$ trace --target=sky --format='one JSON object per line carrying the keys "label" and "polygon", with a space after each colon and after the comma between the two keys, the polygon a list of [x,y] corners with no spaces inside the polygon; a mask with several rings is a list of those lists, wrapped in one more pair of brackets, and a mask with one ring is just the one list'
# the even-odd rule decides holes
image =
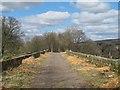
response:
{"label": "sky", "polygon": [[99,0],[91,0],[94,2],[82,2],[79,0],[71,2],[70,1],[64,2],[55,2],[46,2],[42,1],[42,2],[36,0],[33,2],[34,1],[29,2],[25,2],[26,0],[22,1],[24,2],[8,2],[9,0],[5,2],[2,2],[0,5],[0,11],[2,14],[2,16],[8,16],[15,17],[21,24],[22,25],[21,30],[22,31],[25,33],[26,38],[32,38],[32,37],[37,35],[41,35],[46,32],[53,32],[60,33],[64,32],[67,27],[74,26],[78,26],[86,33],[87,37],[93,40],[113,39],[118,38],[118,2],[102,2]]}

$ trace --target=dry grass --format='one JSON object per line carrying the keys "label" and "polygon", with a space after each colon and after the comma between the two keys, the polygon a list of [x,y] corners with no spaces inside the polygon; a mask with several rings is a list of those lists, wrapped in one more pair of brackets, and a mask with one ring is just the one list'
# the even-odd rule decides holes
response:
{"label": "dry grass", "polygon": [[102,85],[104,86],[101,87],[105,88],[109,87],[110,88],[120,87],[120,85],[118,77],[117,77],[115,78],[114,78],[110,81],[107,83]]}
{"label": "dry grass", "polygon": [[40,67],[43,61],[44,61],[48,58],[50,54],[48,53],[43,55],[42,55],[38,58],[29,57],[29,58],[23,60],[21,65],[19,67],[15,68],[12,68],[14,69],[1,73],[3,74],[2,81],[2,87],[7,88],[29,88],[30,83],[31,85],[31,81],[34,77],[34,75],[39,71],[37,71]]}
{"label": "dry grass", "polygon": [[44,53],[46,54],[42,54],[40,55],[44,58],[46,58],[51,54],[49,53]]}
{"label": "dry grass", "polygon": [[39,60],[36,59],[32,57],[30,57],[28,58],[23,60],[22,63],[23,64],[40,64]]}
{"label": "dry grass", "polygon": [[81,70],[92,70],[105,71],[110,71],[110,67],[106,66],[102,67],[96,67],[96,65],[85,62],[86,61],[82,59],[84,58],[79,58],[75,56],[67,56],[67,58],[68,62],[72,65],[80,65],[85,66],[85,67],[78,69]]}
{"label": "dry grass", "polygon": [[62,55],[65,59],[65,61],[66,59],[68,63],[69,61],[70,66],[82,77],[94,87],[111,88],[120,87],[120,85],[118,83],[118,79],[117,74],[111,71],[109,66],[99,67],[97,67],[97,66],[86,62],[85,58],[83,58],[79,57],[79,58],[76,56],[70,56],[64,53],[62,53]]}
{"label": "dry grass", "polygon": [[[40,65],[42,63],[40,62],[39,61],[37,57],[36,59],[31,56],[31,57],[28,58],[23,60],[22,63],[23,64],[36,64]],[[44,58],[43,59],[48,57],[50,55],[47,53],[43,54],[42,53],[40,57]]]}

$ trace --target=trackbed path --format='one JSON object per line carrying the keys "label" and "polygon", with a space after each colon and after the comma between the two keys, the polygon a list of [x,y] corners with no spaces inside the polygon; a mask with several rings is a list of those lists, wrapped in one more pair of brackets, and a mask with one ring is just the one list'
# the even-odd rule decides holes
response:
{"label": "trackbed path", "polygon": [[38,72],[38,73],[35,77],[35,78],[32,83],[32,86],[30,87],[35,88],[85,88],[89,87],[88,83],[87,83],[79,76],[77,74],[74,70],[70,68],[69,64],[66,62],[65,62],[64,58],[59,54],[61,53],[53,53],[49,59],[44,62],[42,66]]}

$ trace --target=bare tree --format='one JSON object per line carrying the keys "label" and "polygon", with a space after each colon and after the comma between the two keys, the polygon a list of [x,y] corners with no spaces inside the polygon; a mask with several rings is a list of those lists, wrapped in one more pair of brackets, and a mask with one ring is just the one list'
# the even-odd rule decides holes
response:
{"label": "bare tree", "polygon": [[24,34],[20,31],[20,29],[21,25],[20,25],[19,21],[12,17],[2,17],[2,52],[3,54],[8,53],[13,53],[14,54],[18,52],[20,45],[21,47],[22,41],[20,37]]}
{"label": "bare tree", "polygon": [[69,32],[74,42],[75,43],[79,43],[85,41],[87,38],[83,30],[78,27],[77,27],[73,26],[75,27],[70,27],[66,29],[67,31],[68,32]]}
{"label": "bare tree", "polygon": [[2,17],[0,17],[0,58],[2,55]]}
{"label": "bare tree", "polygon": [[49,49],[51,52],[56,51],[58,51],[58,43],[59,45],[57,35],[58,34],[51,32],[47,33],[45,33],[44,36]]}

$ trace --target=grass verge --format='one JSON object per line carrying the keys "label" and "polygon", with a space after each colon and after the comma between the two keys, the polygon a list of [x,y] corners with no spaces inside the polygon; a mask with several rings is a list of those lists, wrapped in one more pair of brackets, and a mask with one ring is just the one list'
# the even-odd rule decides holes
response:
{"label": "grass verge", "polygon": [[37,69],[39,69],[42,64],[43,61],[47,60],[47,59],[50,55],[50,53],[47,53],[42,55],[38,58],[36,58],[30,57],[22,61],[22,63],[19,67],[15,68],[14,68],[11,70],[6,71],[2,73],[2,88],[29,88],[29,86],[31,82],[31,80],[35,77],[33,76],[37,73]]}
{"label": "grass verge", "polygon": [[102,67],[97,67],[96,65],[85,62],[86,61],[85,58],[74,56],[70,56],[65,53],[61,53],[63,57],[64,57],[67,62],[69,62],[71,68],[72,68],[77,72],[80,77],[81,77],[86,81],[90,83],[93,87],[94,88],[115,88],[120,87],[119,81],[118,78],[118,74],[112,71],[111,71],[110,67],[106,66]]}

